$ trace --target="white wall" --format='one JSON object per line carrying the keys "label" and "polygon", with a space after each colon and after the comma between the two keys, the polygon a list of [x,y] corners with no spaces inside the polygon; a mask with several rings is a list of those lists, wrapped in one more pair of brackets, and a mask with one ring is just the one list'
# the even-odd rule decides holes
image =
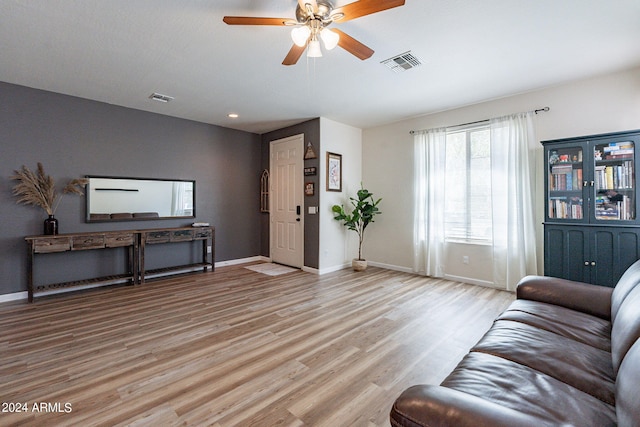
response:
{"label": "white wall", "polygon": [[[322,151],[320,154],[320,203],[319,210],[320,215],[319,268],[321,274],[342,268],[346,265],[350,265],[351,259],[357,257],[357,237],[355,233],[348,230],[337,221],[333,219],[331,208],[334,204],[343,204],[347,206],[349,196],[354,196],[360,185],[362,178],[362,131],[363,130],[324,118],[320,118],[320,134]],[[342,154],[342,192],[326,192],[326,152]]]}
{"label": "white wall", "polygon": [[[371,191],[383,198],[380,208],[383,213],[376,221],[375,228],[367,237],[367,260],[402,270],[411,270],[413,265],[412,234],[413,208],[413,139],[409,131],[444,126],[451,126],[549,106],[551,111],[536,116],[535,124],[538,141],[568,137],[636,129],[640,129],[640,68],[573,82],[553,87],[434,114],[427,115],[363,131],[363,180]],[[447,273],[464,278],[470,282],[487,280],[487,271],[483,267],[485,254],[478,254],[478,263],[472,257],[469,265],[463,265],[459,251],[444,263]],[[544,190],[543,185],[542,146],[536,143],[532,150],[537,162],[536,198],[537,214],[539,273],[542,273],[542,231]]]}

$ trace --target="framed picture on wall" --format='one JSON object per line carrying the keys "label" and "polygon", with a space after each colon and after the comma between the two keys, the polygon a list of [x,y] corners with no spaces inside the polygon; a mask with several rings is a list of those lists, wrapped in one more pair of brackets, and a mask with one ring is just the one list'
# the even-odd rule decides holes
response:
{"label": "framed picture on wall", "polygon": [[334,153],[327,152],[327,169],[326,186],[327,191],[331,191],[342,192],[342,155]]}
{"label": "framed picture on wall", "polygon": [[305,195],[308,196],[313,196],[314,194],[314,187],[315,187],[313,182],[308,182],[306,183],[305,184]]}

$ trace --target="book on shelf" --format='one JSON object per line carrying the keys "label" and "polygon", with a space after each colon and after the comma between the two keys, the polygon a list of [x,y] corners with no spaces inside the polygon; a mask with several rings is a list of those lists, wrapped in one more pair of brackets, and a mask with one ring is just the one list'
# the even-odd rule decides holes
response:
{"label": "book on shelf", "polygon": [[574,169],[572,165],[562,164],[557,164],[551,167],[550,184],[550,191],[574,190],[578,190],[582,189],[582,169]]}
{"label": "book on shelf", "polygon": [[619,142],[609,143],[608,145],[600,147],[604,152],[616,152],[624,150],[630,150],[632,153],[634,148],[634,143],[631,141],[621,141],[623,142]]}
{"label": "book on shelf", "polygon": [[635,213],[632,205],[631,200],[628,196],[624,195],[622,201],[611,203],[606,196],[597,196],[595,204],[595,217],[599,220],[630,220],[635,219]]}
{"label": "book on shelf", "polygon": [[605,189],[606,188],[610,189],[615,188],[614,184],[613,171],[613,167],[609,166],[608,165],[605,169],[606,185]]}
{"label": "book on shelf", "polygon": [[555,197],[550,197],[548,203],[549,213],[548,211],[549,218],[566,219],[582,219],[583,215],[582,198],[577,198]]}
{"label": "book on shelf", "polygon": [[612,154],[605,155],[606,160],[630,159],[634,158],[633,149],[631,153],[621,153],[615,152]]}
{"label": "book on shelf", "polygon": [[629,160],[619,165],[611,165],[607,166],[603,165],[596,165],[594,177],[596,185],[596,189],[632,189],[634,184],[633,173],[633,161]]}

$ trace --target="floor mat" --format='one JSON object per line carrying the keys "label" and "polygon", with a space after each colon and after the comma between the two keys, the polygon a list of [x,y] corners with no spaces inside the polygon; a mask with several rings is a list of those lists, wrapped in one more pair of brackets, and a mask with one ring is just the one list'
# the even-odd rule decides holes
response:
{"label": "floor mat", "polygon": [[264,263],[262,264],[258,264],[245,267],[247,269],[257,272],[272,276],[275,276],[292,272],[299,271],[298,269],[277,264],[269,263]]}

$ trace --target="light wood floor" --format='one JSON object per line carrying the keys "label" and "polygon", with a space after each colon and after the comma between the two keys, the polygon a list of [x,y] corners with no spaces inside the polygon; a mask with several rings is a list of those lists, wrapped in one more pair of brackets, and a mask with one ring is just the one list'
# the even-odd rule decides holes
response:
{"label": "light wood floor", "polygon": [[[415,383],[439,383],[489,327],[494,318],[515,298],[512,293],[374,268],[360,274],[345,270],[321,276],[300,272],[272,277],[237,266],[230,266],[212,272],[150,282],[142,286],[106,288],[39,299],[32,305],[21,302],[0,304],[0,410],[9,410],[7,403],[27,403],[27,413],[0,413],[0,425],[92,425],[332,426],[387,426],[391,404],[402,390]],[[45,402],[53,412],[33,412],[33,405]]]}

